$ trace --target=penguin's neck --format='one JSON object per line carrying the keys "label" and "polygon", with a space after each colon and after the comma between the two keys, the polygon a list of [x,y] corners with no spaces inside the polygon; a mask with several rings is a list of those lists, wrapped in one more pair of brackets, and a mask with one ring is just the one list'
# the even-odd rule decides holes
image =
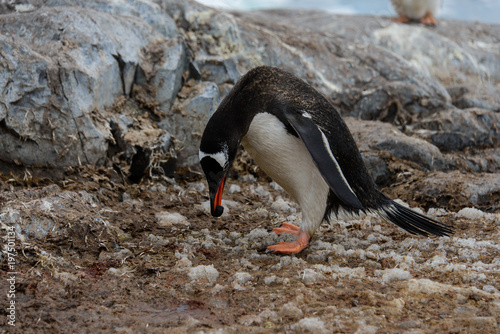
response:
{"label": "penguin's neck", "polygon": [[311,236],[323,220],[327,204],[329,188],[305,146],[299,138],[288,133],[283,123],[276,117],[269,113],[258,113],[254,117],[246,134],[242,139],[242,144],[263,171],[288,192],[299,204],[302,210],[302,221],[301,228]]}

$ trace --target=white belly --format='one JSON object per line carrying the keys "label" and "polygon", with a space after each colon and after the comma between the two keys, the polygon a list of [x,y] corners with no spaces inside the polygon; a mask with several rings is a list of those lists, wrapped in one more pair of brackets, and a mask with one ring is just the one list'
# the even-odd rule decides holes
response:
{"label": "white belly", "polygon": [[438,10],[442,5],[442,0],[391,0],[398,14],[402,14],[410,18],[415,19],[419,19],[425,16],[426,13],[429,12],[434,15],[437,14]]}
{"label": "white belly", "polygon": [[328,185],[314,163],[306,147],[300,139],[288,134],[284,126],[275,116],[268,113],[259,113],[254,118],[246,135],[242,140],[242,144],[263,171],[288,192],[299,204],[302,210],[302,221],[301,228],[311,236],[321,223],[324,216],[329,189]]}

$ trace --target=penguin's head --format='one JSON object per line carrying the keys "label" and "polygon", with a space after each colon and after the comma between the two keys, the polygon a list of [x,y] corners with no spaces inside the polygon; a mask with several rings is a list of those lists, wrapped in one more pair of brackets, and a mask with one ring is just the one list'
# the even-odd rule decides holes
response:
{"label": "penguin's head", "polygon": [[205,174],[209,189],[211,213],[213,217],[220,217],[223,213],[224,209],[221,205],[223,189],[225,184],[227,174],[233,161],[237,151],[238,145],[232,145],[227,141],[214,141],[204,135],[200,146],[199,155],[200,163]]}
{"label": "penguin's head", "polygon": [[226,96],[209,120],[202,135],[199,152],[199,157],[200,163],[205,175],[209,188],[211,211],[212,216],[218,217],[222,215],[224,209],[221,205],[222,201],[222,194],[228,172],[235,158],[242,139],[248,129],[250,122],[249,113],[235,100],[234,92]]}

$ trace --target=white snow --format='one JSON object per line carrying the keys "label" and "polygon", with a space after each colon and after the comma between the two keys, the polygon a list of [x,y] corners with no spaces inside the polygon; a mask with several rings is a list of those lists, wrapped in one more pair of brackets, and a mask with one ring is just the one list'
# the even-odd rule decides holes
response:
{"label": "white snow", "polygon": [[279,315],[277,314],[278,313],[267,308],[263,310],[259,315],[261,318],[270,320],[271,321],[275,322],[279,320]]}
{"label": "white snow", "polygon": [[273,190],[284,191],[284,190],[279,184],[274,181],[273,180],[270,184],[270,186]]}
{"label": "white snow", "polygon": [[271,195],[270,194],[269,190],[267,190],[267,188],[261,185],[259,185],[256,187],[255,188],[252,184],[250,187],[250,192],[253,193],[254,193],[262,197],[267,198]]}
{"label": "white snow", "polygon": [[427,261],[426,260],[426,264],[432,267],[441,267],[447,264],[448,262],[447,257],[446,259],[446,254],[438,254],[436,255]]}
{"label": "white snow", "polygon": [[342,278],[346,277],[350,279],[357,278],[362,278],[366,276],[365,268],[363,267],[350,268],[348,267],[340,267],[336,265],[331,265],[332,271],[332,276],[335,280],[338,277],[342,277]]}
{"label": "white snow", "polygon": [[461,217],[469,219],[479,219],[483,218],[484,214],[484,212],[474,208],[465,208],[463,209],[462,209],[457,213],[457,217]]}
{"label": "white snow", "polygon": [[241,192],[241,188],[240,186],[235,184],[231,184],[231,186],[230,186],[228,191],[230,194],[239,193]]}
{"label": "white snow", "polygon": [[238,179],[239,182],[244,182],[255,183],[257,179],[256,178],[256,177],[251,174],[245,174],[247,175],[240,176]]}
{"label": "white snow", "polygon": [[292,329],[299,332],[321,333],[327,333],[327,329],[324,322],[319,318],[303,318],[297,323],[292,326]]}
{"label": "white snow", "polygon": [[275,280],[277,279],[275,275],[270,275],[272,276],[268,276],[264,278],[264,283],[267,285],[269,285],[277,281]]}
{"label": "white snow", "polygon": [[207,279],[210,283],[214,283],[218,278],[219,276],[219,272],[215,269],[213,265],[207,265],[209,266],[202,265],[201,265],[194,267],[190,268],[188,275],[192,280],[200,280]]}
{"label": "white snow", "polygon": [[497,293],[499,292],[494,286],[490,285],[484,285],[482,289],[484,291],[488,293],[494,294],[492,293]]}
{"label": "white snow", "polygon": [[306,268],[301,272],[300,277],[303,282],[307,284],[308,283],[314,283],[325,279],[325,278],[322,274],[315,271],[316,270]]}
{"label": "white snow", "polygon": [[177,261],[175,265],[175,268],[181,271],[192,267],[192,263],[187,257],[183,257]]}
{"label": "white snow", "polygon": [[235,240],[241,238],[241,234],[239,232],[234,231],[230,232],[229,237],[229,238],[234,241]]}
{"label": "white snow", "polygon": [[53,205],[51,204],[53,203],[51,203],[45,199],[43,199],[41,204],[40,205],[40,209],[43,210],[47,211],[51,211]]}
{"label": "white snow", "polygon": [[160,226],[164,226],[166,227],[171,226],[174,224],[179,224],[188,225],[189,227],[189,222],[188,222],[186,217],[176,212],[172,213],[165,211],[156,214],[157,221]]}
{"label": "white snow", "polygon": [[292,209],[289,202],[284,200],[283,199],[282,197],[278,197],[272,204],[271,206],[271,210],[285,212],[291,212],[292,210]]}
{"label": "white snow", "polygon": [[279,311],[279,315],[281,315],[281,317],[288,317],[293,319],[297,319],[303,317],[303,313],[301,309],[297,306],[295,302],[291,301],[283,305],[281,309]]}
{"label": "white snow", "polygon": [[204,193],[206,189],[205,183],[201,182],[194,182],[189,184],[187,189],[190,190],[196,191],[200,193]]}
{"label": "white snow", "polygon": [[393,268],[391,269],[379,270],[375,270],[375,275],[382,278],[382,281],[389,283],[395,281],[400,281],[409,280],[413,277],[412,276],[408,271],[397,268]]}
{"label": "white snow", "polygon": [[244,284],[246,283],[254,277],[250,274],[246,272],[237,272],[233,275],[232,280],[237,282],[240,284]]}
{"label": "white snow", "polygon": [[440,294],[455,289],[450,285],[444,284],[427,279],[411,279],[409,283],[409,292],[417,294],[419,293],[430,294],[438,293]]}

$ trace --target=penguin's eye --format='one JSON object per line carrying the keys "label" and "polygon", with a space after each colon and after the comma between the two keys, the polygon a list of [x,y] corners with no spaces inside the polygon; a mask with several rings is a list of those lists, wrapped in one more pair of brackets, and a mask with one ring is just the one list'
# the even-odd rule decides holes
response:
{"label": "penguin's eye", "polygon": [[205,156],[200,162],[203,169],[208,178],[216,179],[218,175],[223,174],[225,168],[219,164],[219,162],[211,157],[212,156]]}
{"label": "penguin's eye", "polygon": [[227,147],[226,149],[220,152],[216,153],[206,153],[200,150],[199,152],[199,156],[200,162],[203,164],[201,165],[206,164],[209,166],[215,166],[216,163],[222,170],[223,170],[227,169],[229,161],[228,160]]}

